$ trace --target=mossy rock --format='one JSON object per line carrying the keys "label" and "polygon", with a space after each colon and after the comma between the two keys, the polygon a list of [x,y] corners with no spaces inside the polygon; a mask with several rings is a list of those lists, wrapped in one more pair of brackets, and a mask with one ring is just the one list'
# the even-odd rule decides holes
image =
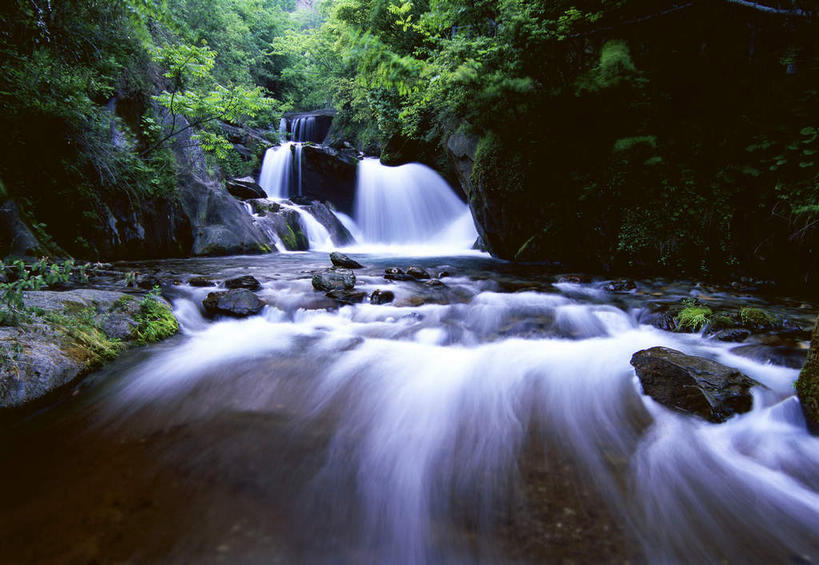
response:
{"label": "mossy rock", "polygon": [[135,317],[136,324],[131,333],[132,339],[141,344],[154,343],[176,334],[179,330],[179,325],[169,306],[162,302],[152,295],[148,295],[141,301],[138,312]]}
{"label": "mossy rock", "polygon": [[819,324],[817,324],[813,331],[810,348],[808,352],[806,361],[796,383],[796,389],[808,427],[814,435],[819,435]]}

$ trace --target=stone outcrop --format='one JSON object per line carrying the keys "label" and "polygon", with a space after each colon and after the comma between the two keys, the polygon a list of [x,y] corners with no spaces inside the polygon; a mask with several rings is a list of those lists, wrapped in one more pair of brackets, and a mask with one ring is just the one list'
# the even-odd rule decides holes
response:
{"label": "stone outcrop", "polygon": [[353,215],[355,195],[357,165],[358,161],[357,154],[354,150],[340,150],[329,147],[323,147],[307,144],[302,148],[302,178],[303,196],[310,200],[331,202],[337,209],[349,215]]}
{"label": "stone outcrop", "polygon": [[818,322],[813,331],[810,348],[808,352],[807,357],[796,384],[797,394],[799,398],[807,424],[812,433],[819,436],[819,324]]}
{"label": "stone outcrop", "polygon": [[[33,291],[24,293],[24,306],[42,313],[30,313],[28,318],[16,326],[0,328],[0,407],[18,406],[34,400],[88,373],[126,348],[142,343],[140,314],[141,298],[122,292],[82,289],[67,291]],[[172,320],[171,308],[161,298],[155,297],[160,306]]]}
{"label": "stone outcrop", "polygon": [[688,355],[675,350],[663,347],[655,347],[634,353],[631,361],[645,393],[664,406],[680,412],[695,415],[712,422],[722,422],[733,415],[749,411],[753,402],[749,388],[761,385],[737,370],[707,359]]}
{"label": "stone outcrop", "polygon": [[7,256],[24,257],[34,257],[42,254],[41,246],[32,232],[20,217],[19,209],[15,203],[9,200],[0,204],[0,259]]}
{"label": "stone outcrop", "polygon": [[267,196],[264,190],[253,178],[248,176],[248,177],[235,178],[227,180],[225,184],[227,191],[233,196],[242,200],[251,199],[263,199]]}

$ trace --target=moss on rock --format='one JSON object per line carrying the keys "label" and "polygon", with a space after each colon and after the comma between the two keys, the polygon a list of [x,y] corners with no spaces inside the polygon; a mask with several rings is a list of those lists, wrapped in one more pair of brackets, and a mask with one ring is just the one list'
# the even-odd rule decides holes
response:
{"label": "moss on rock", "polygon": [[141,301],[138,312],[135,317],[137,324],[132,331],[132,338],[139,344],[155,343],[176,334],[179,329],[179,325],[170,308],[153,294],[149,294]]}
{"label": "moss on rock", "polygon": [[819,435],[819,324],[818,322],[813,331],[810,348],[804,365],[796,383],[796,390],[809,428],[814,434]]}

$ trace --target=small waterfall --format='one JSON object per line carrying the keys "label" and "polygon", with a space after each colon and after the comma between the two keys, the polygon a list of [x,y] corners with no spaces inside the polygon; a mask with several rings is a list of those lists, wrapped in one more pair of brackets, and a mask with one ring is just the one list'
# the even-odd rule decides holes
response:
{"label": "small waterfall", "polygon": [[258,183],[265,191],[269,198],[286,198],[289,194],[290,179],[293,159],[293,153],[291,149],[293,142],[288,142],[276,147],[272,147],[267,150],[264,157]]}
{"label": "small waterfall", "polygon": [[417,162],[395,167],[383,166],[378,159],[366,159],[359,162],[355,208],[355,220],[361,231],[364,242],[384,244],[434,244],[443,246],[469,248],[477,236],[468,207],[456,195],[446,181],[430,168]]}
{"label": "small waterfall", "polygon": [[278,131],[280,140],[285,140],[287,135],[287,126],[288,124],[286,118],[281,118],[280,120],[279,127]]}
{"label": "small waterfall", "polygon": [[281,204],[283,208],[294,210],[299,214],[299,222],[308,241],[310,250],[329,250],[335,248],[329,231],[311,214],[297,205]]}
{"label": "small waterfall", "polygon": [[292,137],[293,141],[302,142],[309,141],[317,143],[321,141],[318,137],[318,131],[316,118],[312,116],[295,118],[292,123]]}
{"label": "small waterfall", "polygon": [[297,192],[298,196],[303,196],[302,177],[302,152],[303,146],[300,142],[295,145],[295,170],[297,182]]}

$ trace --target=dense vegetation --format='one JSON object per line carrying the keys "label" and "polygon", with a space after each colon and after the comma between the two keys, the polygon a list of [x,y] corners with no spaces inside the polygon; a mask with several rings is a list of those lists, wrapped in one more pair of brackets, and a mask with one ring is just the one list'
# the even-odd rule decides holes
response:
{"label": "dense vegetation", "polygon": [[99,202],[119,198],[142,200],[173,193],[173,161],[164,144],[173,129],[195,125],[200,140],[226,175],[248,172],[256,162],[238,157],[220,125],[270,126],[283,111],[334,107],[339,111],[330,136],[372,152],[384,151],[385,162],[421,159],[455,179],[446,155],[447,140],[458,132],[477,142],[471,181],[465,187],[491,251],[506,258],[558,260],[583,268],[726,277],[744,274],[802,284],[815,279],[819,188],[819,55],[815,0],[780,3],[721,0],[709,2],[462,0],[325,0],[313,10],[299,10],[288,0],[70,0],[59,2],[15,0],[2,10],[3,64],[0,111],[3,132],[0,180],[33,221],[74,253],[85,251],[81,234],[100,219]]}

